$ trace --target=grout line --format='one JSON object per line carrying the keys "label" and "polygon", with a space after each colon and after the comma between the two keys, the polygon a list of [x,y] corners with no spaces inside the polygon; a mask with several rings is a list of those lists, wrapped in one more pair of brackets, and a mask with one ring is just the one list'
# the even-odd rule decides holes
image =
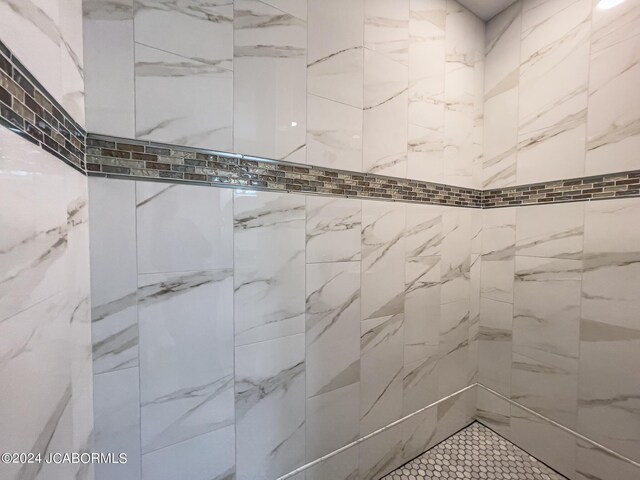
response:
{"label": "grout line", "polygon": [[351,448],[356,446],[373,437],[402,423],[410,418],[418,415],[423,412],[475,388],[478,384],[474,383],[422,408],[389,424],[366,435],[332,452],[302,466],[276,479],[281,480],[292,479],[298,474]]}
{"label": "grout line", "polygon": [[563,425],[527,407],[480,383],[477,383],[473,385],[484,389],[512,405],[525,411],[530,414],[535,416],[545,421],[571,435],[585,442],[590,444],[616,458],[632,465],[640,469],[640,463],[633,460],[587,437],[570,428]]}

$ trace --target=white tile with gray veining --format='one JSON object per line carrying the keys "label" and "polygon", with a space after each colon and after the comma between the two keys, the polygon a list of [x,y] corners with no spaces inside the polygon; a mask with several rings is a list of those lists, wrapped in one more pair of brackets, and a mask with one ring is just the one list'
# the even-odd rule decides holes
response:
{"label": "white tile with gray veining", "polygon": [[398,62],[406,65],[408,61],[409,31],[409,0],[397,0],[393,1],[383,0],[367,0],[365,4],[364,29],[364,44],[366,48],[384,55]]}
{"label": "white tile with gray veining", "polygon": [[182,185],[137,181],[136,187],[137,250],[138,258],[138,273],[180,272],[229,268],[233,266],[233,232],[232,218],[233,212],[232,191],[223,189],[215,189]]}
{"label": "white tile with gray veining", "polygon": [[179,56],[140,44],[135,45],[135,90],[136,138],[167,143],[228,151],[233,149],[233,72],[220,66]]}
{"label": "white tile with gray veining", "polygon": [[299,334],[237,347],[235,353],[236,456],[236,476],[237,480],[274,479],[304,464],[305,450],[305,334]]}
{"label": "white tile with gray veining", "polygon": [[[137,285],[136,252],[136,218],[135,181],[89,178],[89,204],[91,223],[91,308],[93,347],[93,369],[95,374],[126,368],[138,365],[138,333],[136,295]],[[114,262],[113,258],[118,258],[119,262]]]}
{"label": "white tile with gray veining", "polygon": [[523,184],[559,178],[570,178],[581,176],[584,172],[588,75],[589,65],[589,37],[591,18],[592,0],[560,0],[553,2],[528,1],[523,3],[519,103],[517,182]]}
{"label": "white tile with gray veining", "polygon": [[149,274],[139,276],[138,307],[140,338],[140,381],[142,436],[142,451],[147,453],[205,433],[232,425],[234,421],[233,400],[233,282],[231,269],[167,274]]}
{"label": "white tile with gray veining", "polygon": [[[306,72],[307,26],[306,21],[257,0],[236,0],[234,6],[233,145],[235,150],[247,154],[305,163],[304,150],[306,134]],[[256,85],[256,79],[260,79],[260,85]]]}
{"label": "white tile with gray veining", "polygon": [[404,311],[405,274],[404,269],[405,248],[404,243],[405,215],[405,205],[386,202],[364,201],[362,207],[362,241],[361,284],[362,292],[361,319],[367,319],[398,314]]}
{"label": "white tile with gray veining", "polygon": [[307,264],[306,273],[306,393],[309,398],[360,382],[360,262],[341,262],[337,263]]}
{"label": "white tile with gray veining", "polygon": [[365,435],[385,426],[401,417],[402,413],[403,379],[403,348],[404,340],[403,329],[404,317],[401,313],[395,315],[363,320],[361,330],[361,357],[360,361],[361,369],[360,377],[361,383],[360,430],[361,435]]}
{"label": "white tile with gray veining", "polygon": [[[187,58],[215,66],[232,69],[233,51],[233,0],[214,0],[205,2],[194,0],[175,2],[167,0],[134,0],[135,13],[134,22],[136,42]],[[172,35],[166,35],[169,30]]]}
{"label": "white tile with gray veining", "polygon": [[328,198],[317,196],[307,196],[306,201],[306,262],[310,263],[355,261],[360,260],[361,240],[361,229],[362,201],[358,199]]}
{"label": "white tile with gray veining", "polygon": [[[310,94],[361,109],[363,105],[363,50],[364,0],[308,0],[308,27],[307,90]],[[326,31],[331,31],[331,35],[327,35]]]}
{"label": "white tile with gray veining", "polygon": [[305,196],[245,190],[235,190],[234,195],[234,263],[235,345],[241,345],[305,332],[305,287],[303,282],[305,265]]}

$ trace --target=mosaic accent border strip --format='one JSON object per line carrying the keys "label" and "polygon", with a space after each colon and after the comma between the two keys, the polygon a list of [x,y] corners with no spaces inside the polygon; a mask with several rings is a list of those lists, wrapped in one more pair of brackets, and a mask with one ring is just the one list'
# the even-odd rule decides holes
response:
{"label": "mosaic accent border strip", "polygon": [[2,42],[0,42],[0,123],[21,136],[85,174],[84,155],[86,133],[20,62]]}
{"label": "mosaic accent border strip", "polygon": [[623,172],[568,179],[564,179],[525,185],[521,185],[488,190],[484,190],[482,194],[482,208],[494,208],[514,206],[601,200],[625,197],[640,197],[640,170]]}
{"label": "mosaic accent border strip", "polygon": [[4,44],[0,41],[0,124],[16,133],[85,174],[100,176],[262,190],[372,199],[473,208],[489,208],[598,200],[625,197],[640,197],[640,170],[486,190],[481,190],[436,183],[306,165],[209,150],[91,134],[87,134],[20,62]]}
{"label": "mosaic accent border strip", "polygon": [[233,154],[147,142],[91,135],[87,139],[87,152],[86,159],[88,174],[101,174],[176,181],[210,185],[348,197],[389,200],[477,208],[481,208],[482,191],[462,187],[325,168],[309,165],[291,163]]}

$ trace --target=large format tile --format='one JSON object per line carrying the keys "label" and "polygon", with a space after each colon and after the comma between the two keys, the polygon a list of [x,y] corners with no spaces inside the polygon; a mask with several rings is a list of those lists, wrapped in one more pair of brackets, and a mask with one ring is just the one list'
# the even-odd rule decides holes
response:
{"label": "large format tile", "polygon": [[[189,0],[177,3],[165,0],[134,0],[135,8],[135,41],[149,46],[195,60],[231,69],[233,53],[233,3],[226,0],[216,0],[209,2],[202,2],[195,0]],[[172,35],[167,35],[166,31],[171,31]]]}
{"label": "large format tile", "polygon": [[513,339],[515,352],[528,356],[532,350],[577,360],[580,313],[581,270],[582,262],[577,260],[553,259],[526,257],[516,257]]}
{"label": "large format tile", "polygon": [[178,272],[229,268],[233,266],[232,207],[232,194],[230,190],[148,182],[136,182],[137,249],[138,253],[138,273]]}
{"label": "large format tile", "polygon": [[234,477],[235,465],[235,440],[234,427],[231,425],[170,446],[142,455],[142,480],[173,480],[186,477],[192,480],[229,479]]}
{"label": "large format tile", "polygon": [[435,255],[430,257],[414,257],[408,258],[405,267],[406,280],[404,305],[405,317],[405,327],[404,332],[405,338],[404,353],[405,365],[433,356],[433,347],[438,345],[440,318],[440,299],[441,295],[440,278],[440,257]]}
{"label": "large format tile", "polygon": [[472,225],[472,212],[466,209],[445,209],[442,219],[442,244],[441,248],[442,258],[441,270],[442,292],[441,300],[443,304],[463,300],[468,302],[470,289],[470,272]]}
{"label": "large format tile", "polygon": [[233,117],[233,72],[220,66],[175,55],[136,43],[135,83],[136,100],[136,138],[162,142],[228,151],[233,149],[232,137]]}
{"label": "large format tile", "polygon": [[360,262],[344,262],[307,265],[306,282],[306,395],[311,397],[359,382],[360,370]]}
{"label": "large format tile", "polygon": [[513,310],[513,304],[501,302],[486,298],[480,298],[480,319],[478,343],[478,382],[506,396],[510,395],[512,346]]}
{"label": "large format tile", "polygon": [[405,239],[406,257],[416,257],[440,255],[442,242],[442,222],[444,207],[429,205],[418,205],[408,204],[406,207],[406,224]]}
{"label": "large format tile", "polygon": [[589,97],[587,124],[587,153],[585,171],[587,175],[639,169],[640,162],[634,154],[640,146],[640,94],[635,87],[640,81],[640,36],[636,35],[597,52],[592,52],[590,68]]}
{"label": "large format tile", "polygon": [[95,436],[94,447],[95,451],[118,454],[122,452],[127,454],[127,464],[96,464],[96,479],[123,478],[137,480],[141,478],[140,416],[139,373],[138,368],[129,368],[123,370],[101,374],[94,377],[94,402]]}
{"label": "large format tile", "polygon": [[360,260],[361,238],[361,217],[362,201],[357,199],[330,198],[317,196],[307,196],[306,201],[306,263],[331,262],[339,262]]}
{"label": "large format tile", "polygon": [[405,205],[384,202],[364,201],[362,215],[362,275],[361,280],[362,296],[361,319],[375,318],[402,313],[404,309],[405,274],[404,269],[405,249],[404,245]]}
{"label": "large format tile", "polygon": [[362,171],[362,124],[363,118],[361,109],[312,95],[307,95],[307,163],[314,165],[353,171]]}
{"label": "large format tile", "polygon": [[503,209],[490,209],[482,211],[483,223],[482,239],[481,241],[482,263],[481,296],[485,298],[509,303],[513,303],[514,265],[515,242],[516,232],[516,209],[511,208]]}
{"label": "large format tile", "polygon": [[[308,93],[358,108],[363,108],[363,50],[364,0],[308,0],[308,61],[307,71]],[[326,31],[331,31],[331,35],[326,35]]]}
{"label": "large format tile", "polygon": [[402,313],[394,315],[362,321],[361,348],[361,387],[360,432],[362,436],[385,426],[401,417],[402,411],[403,379],[403,328],[404,318]]}
{"label": "large format tile", "polygon": [[437,367],[438,387],[438,398],[442,398],[466,387],[471,379],[471,369],[476,367],[471,365],[469,353],[469,337],[470,319],[469,304],[468,300],[461,300],[441,305],[439,348],[439,358]]}
{"label": "large format tile", "polygon": [[637,413],[639,393],[637,371],[626,367],[639,362],[640,330],[637,313],[639,305],[637,293],[640,287],[640,230],[636,221],[640,206],[637,199],[589,203],[586,208],[585,223],[584,271],[582,289],[582,315],[580,341],[579,427],[582,433],[610,448],[638,461],[638,446],[640,442],[640,418]]}
{"label": "large format tile", "polygon": [[239,0],[234,2],[234,96],[233,127],[234,149],[242,153],[278,159],[285,159],[304,163],[304,148],[306,133],[306,61],[307,27],[305,21],[257,0]]}
{"label": "large format tile", "polygon": [[568,203],[555,205],[541,205],[533,207],[518,207],[516,218],[516,255],[523,256],[553,258],[580,259],[582,255],[584,213],[585,203]]}
{"label": "large format tile", "polygon": [[238,347],[235,354],[236,426],[236,479],[241,480],[253,480],[257,479],[272,480],[302,465],[305,458],[305,359],[304,334],[300,334]]}
{"label": "large format tile", "polygon": [[360,435],[359,411],[360,407],[360,383],[355,383],[307,399],[306,404],[306,462],[313,461],[346,445],[358,439]]}
{"label": "large format tile", "polygon": [[364,45],[367,49],[378,52],[400,63],[407,64],[408,60],[409,32],[409,0],[366,0],[365,7]]}
{"label": "large format tile", "polygon": [[561,0],[554,2],[529,1],[523,3],[521,63],[520,71],[517,182],[523,184],[559,178],[572,178],[584,174],[588,72],[589,66],[589,37],[591,17],[592,0]]}
{"label": "large format tile", "polygon": [[522,2],[516,2],[488,22],[486,31],[484,107],[484,143],[483,188],[494,188],[514,185],[516,178],[516,152],[518,133],[518,95],[520,55],[521,18]]}
{"label": "large format tile", "polygon": [[[89,203],[91,223],[91,287],[93,354],[93,370],[96,374],[138,365],[138,334],[136,300],[137,280],[136,261],[135,181],[89,178]],[[114,262],[113,258],[118,258],[119,262]]]}
{"label": "large format tile", "polygon": [[235,191],[234,216],[234,264],[235,344],[240,345],[304,332],[305,292],[304,280],[305,256],[305,197],[285,194],[249,191]]}
{"label": "large format tile", "polygon": [[408,66],[399,63],[378,52],[365,49],[364,56],[364,109],[363,132],[363,171],[393,176],[406,177],[407,136],[408,134],[405,122],[396,119],[407,119],[408,98],[407,94],[408,86]]}
{"label": "large format tile", "polygon": [[139,276],[138,307],[140,338],[140,385],[142,428],[142,448],[145,453],[233,424],[233,302],[233,283],[231,270],[218,270],[167,274],[152,274]]}
{"label": "large format tile", "polygon": [[443,134],[445,104],[444,99],[445,77],[445,36],[446,0],[410,0],[409,41],[409,95],[408,102],[409,142],[407,164],[407,178],[439,182],[443,182]]}
{"label": "large format tile", "polygon": [[[82,2],[84,18],[85,88],[86,126],[88,131],[128,138],[135,138],[135,101],[134,72],[133,5],[131,0],[112,0],[108,2],[101,0],[87,0]],[[105,44],[111,45],[108,49],[103,48]],[[102,81],[109,77],[109,82]]]}
{"label": "large format tile", "polygon": [[85,126],[85,79],[83,29],[83,0],[68,0],[59,2],[58,11],[58,27],[60,34],[60,96],[59,100],[61,105],[81,126]]}

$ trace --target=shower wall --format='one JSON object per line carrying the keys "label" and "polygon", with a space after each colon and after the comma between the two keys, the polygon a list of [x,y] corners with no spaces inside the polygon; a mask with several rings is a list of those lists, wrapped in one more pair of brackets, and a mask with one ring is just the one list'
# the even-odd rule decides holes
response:
{"label": "shower wall", "polygon": [[[333,451],[475,382],[480,274],[476,264],[481,210],[178,185],[151,182],[90,178],[96,450],[126,449],[131,458],[127,465],[98,471],[97,478],[172,478],[180,476],[215,478],[273,479]],[[469,422],[475,413],[475,392],[469,391],[390,429],[307,472],[305,478],[375,478],[410,459]]]}
{"label": "shower wall", "polygon": [[[0,128],[0,256],[0,435],[0,452],[31,452],[43,456],[55,452],[86,452],[92,450],[92,367],[89,306],[89,253],[87,193],[86,177],[41,148],[26,134],[20,137],[3,118]],[[18,111],[33,125],[36,119],[31,111],[37,103],[47,118],[61,105],[70,112],[77,122],[83,123],[82,45],[81,40],[82,15],[79,2],[38,2],[40,8],[31,8],[30,2],[4,1],[0,3],[0,64],[0,108],[5,119]],[[12,464],[1,462],[0,477],[4,479],[92,479],[92,465]],[[8,47],[19,60],[20,66],[11,61]],[[54,95],[47,98],[45,88]]]}
{"label": "shower wall", "polygon": [[[343,0],[206,2],[190,1],[176,3],[157,0],[84,0],[88,130],[96,133],[194,146],[343,169],[439,182],[472,187],[481,184],[484,23],[453,0]],[[114,81],[102,82],[106,75]]]}
{"label": "shower wall", "polygon": [[639,169],[640,160],[636,154],[640,140],[638,121],[640,98],[636,87],[640,77],[638,62],[640,19],[638,2],[629,1],[609,10],[596,8],[597,0],[563,0],[548,2],[525,0],[516,3],[487,23],[486,35],[485,110],[485,153],[482,188],[493,188]]}
{"label": "shower wall", "polygon": [[[483,210],[481,304],[479,344],[479,382],[520,404],[635,461],[640,461],[639,377],[638,372],[640,337],[637,294],[640,290],[640,254],[640,200],[621,198],[607,201],[517,207]],[[485,155],[483,187],[490,188],[640,169],[638,153],[640,107],[638,53],[640,11],[637,2],[626,2],[611,10],[600,10],[592,0],[547,2],[527,1],[516,3],[488,23],[485,82]],[[638,478],[640,470],[518,407],[482,390],[478,392],[478,417],[570,478]],[[594,197],[613,195],[624,181],[594,184]],[[571,191],[577,183],[568,181],[564,190]]]}

